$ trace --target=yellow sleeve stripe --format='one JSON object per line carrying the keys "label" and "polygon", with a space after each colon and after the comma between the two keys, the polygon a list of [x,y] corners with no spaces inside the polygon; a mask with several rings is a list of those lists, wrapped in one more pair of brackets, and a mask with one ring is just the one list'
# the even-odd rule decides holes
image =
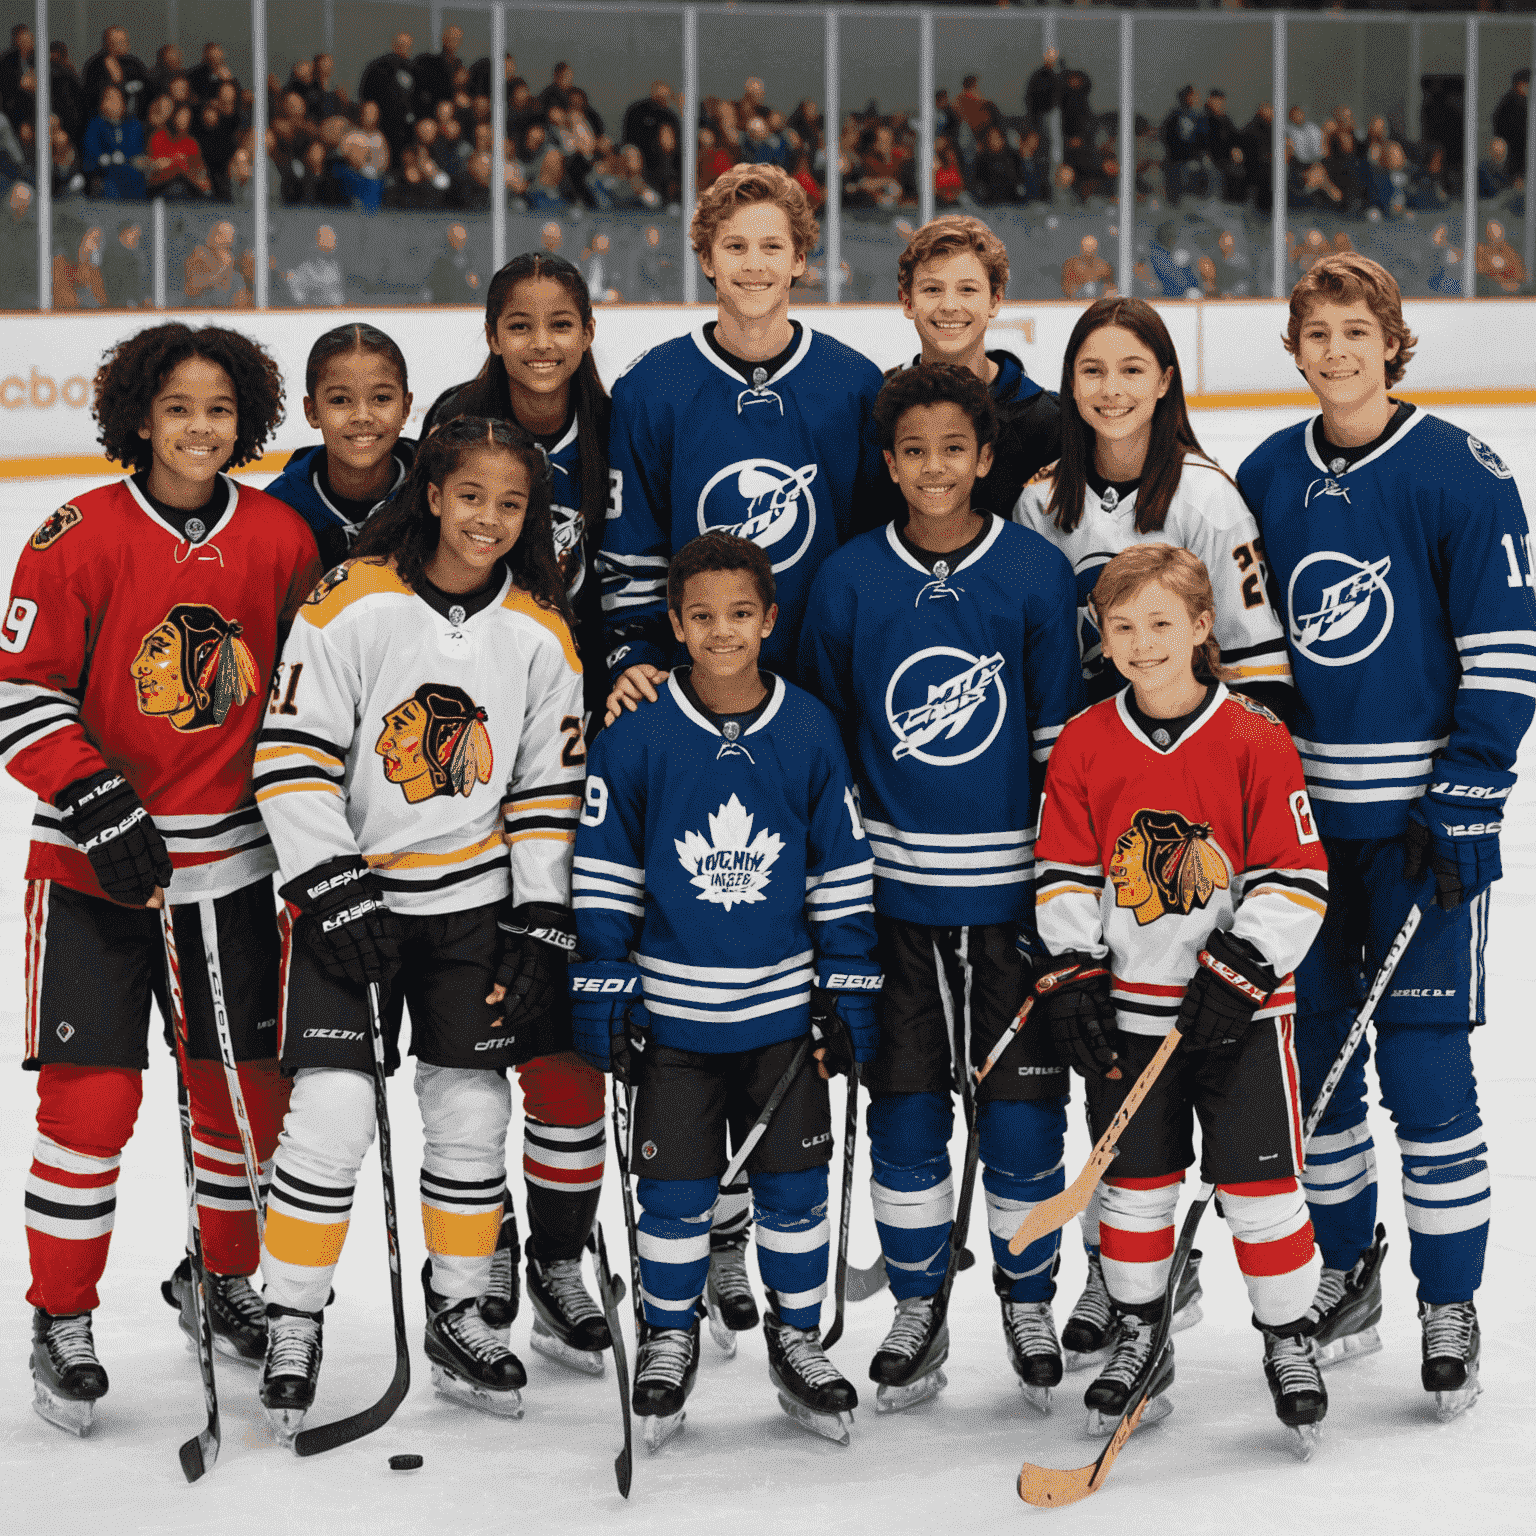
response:
{"label": "yellow sleeve stripe", "polygon": [[259,763],[280,759],[291,754],[303,755],[321,765],[343,767],[343,759],[298,744],[285,744],[261,748],[256,752],[254,762]]}
{"label": "yellow sleeve stripe", "polygon": [[1037,895],[1036,906],[1042,906],[1062,895],[1073,894],[1083,894],[1091,897],[1097,902],[1101,893],[1086,886],[1074,884],[1054,884]]}
{"label": "yellow sleeve stripe", "polygon": [[1235,665],[1233,669],[1239,677],[1252,679],[1268,677],[1291,679],[1292,673],[1287,661],[1265,666],[1253,666]]}
{"label": "yellow sleeve stripe", "polygon": [[257,791],[256,798],[259,804],[281,795],[297,792],[323,792],[342,798],[342,792],[340,787],[322,780],[309,782],[282,784]]}
{"label": "yellow sleeve stripe", "polygon": [[417,869],[447,866],[467,862],[497,848],[501,841],[500,832],[493,832],[475,843],[459,849],[441,853],[424,853],[406,852],[365,855],[369,867],[382,870]]}
{"label": "yellow sleeve stripe", "polygon": [[1271,888],[1262,884],[1244,894],[1245,903],[1261,892],[1282,897],[1321,916],[1326,916],[1326,905],[1322,902],[1291,889],[1276,886]]}
{"label": "yellow sleeve stripe", "polygon": [[565,843],[574,843],[575,831],[565,832],[548,829],[531,829],[529,830],[506,834],[505,841],[510,844],[531,840],[541,840]]}

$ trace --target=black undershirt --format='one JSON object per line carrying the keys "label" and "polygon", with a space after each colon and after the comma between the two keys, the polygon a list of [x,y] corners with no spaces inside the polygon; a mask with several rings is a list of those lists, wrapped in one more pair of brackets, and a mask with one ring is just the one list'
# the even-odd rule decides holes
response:
{"label": "black undershirt", "polygon": [[[423,574],[417,583],[417,594],[436,612],[451,623],[460,624],[491,604],[500,590],[505,573],[503,565],[498,562],[489,580],[471,593],[448,593],[439,588]],[[452,612],[456,608],[460,610],[460,616],[455,618]]]}
{"label": "black undershirt", "polygon": [[741,375],[747,384],[757,387],[754,381],[756,372],[762,370],[765,384],[788,362],[800,344],[803,331],[800,322],[791,320],[792,338],[788,346],[772,358],[759,361],[744,360],[727,350],[716,338],[716,322],[708,322],[704,328],[705,339],[712,351],[730,367]]}
{"label": "black undershirt", "polygon": [[1398,432],[1417,408],[1413,404],[1402,401],[1391,401],[1396,408],[1385,429],[1368,444],[1350,447],[1342,447],[1331,442],[1325,435],[1322,416],[1316,419],[1313,429],[1313,441],[1318,455],[1334,474],[1344,473],[1355,464],[1378,450]]}
{"label": "black undershirt", "polygon": [[[992,513],[980,512],[982,523],[980,531],[962,546],[950,551],[930,551],[915,544],[904,529],[897,529],[897,536],[905,550],[932,573],[937,562],[945,561],[951,573],[979,547],[989,532],[992,521]],[[910,517],[906,527],[910,527]]]}
{"label": "black undershirt", "polygon": [[562,442],[569,431],[575,416],[575,395],[572,389],[570,409],[563,423],[555,432],[549,433],[530,432],[531,436],[544,448],[546,455],[552,454],[558,445]]}
{"label": "black undershirt", "polygon": [[702,702],[691,681],[691,667],[681,667],[674,670],[680,686],[689,702],[719,731],[729,721],[737,721],[742,735],[763,715],[773,697],[773,680],[760,671],[758,676],[766,690],[765,697],[750,710],[738,713],[720,714],[710,709]]}
{"label": "black undershirt", "polygon": [[[1195,709],[1184,715],[1171,719],[1150,717],[1144,714],[1136,704],[1134,687],[1126,696],[1127,711],[1142,733],[1162,751],[1170,751],[1180,738],[1202,715],[1209,704],[1217,684],[1207,683],[1203,698]],[[1166,733],[1166,744],[1155,737],[1157,732]]]}
{"label": "black undershirt", "polygon": [[[216,502],[221,502],[227,495],[225,483],[221,476],[215,477],[208,498],[201,506],[194,508],[172,507],[153,495],[148,488],[150,471],[142,470],[131,476],[132,482],[160,518],[176,529],[179,534],[191,543],[196,543],[206,536],[218,519],[213,510]],[[188,523],[195,518],[202,524],[202,532],[194,539],[189,536],[187,530]],[[218,515],[222,515],[222,505]]]}
{"label": "black undershirt", "polygon": [[382,495],[362,498],[351,498],[342,496],[334,490],[328,476],[328,458],[323,454],[316,473],[319,490],[346,522],[354,527],[361,525],[389,492],[390,487],[398,480],[400,461],[392,457],[390,462],[397,470]]}
{"label": "black undershirt", "polygon": [[1102,501],[1107,490],[1113,489],[1117,497],[1117,504],[1123,502],[1139,488],[1140,477],[1124,481],[1110,481],[1099,475],[1096,470],[1090,467],[1086,474],[1087,484]]}

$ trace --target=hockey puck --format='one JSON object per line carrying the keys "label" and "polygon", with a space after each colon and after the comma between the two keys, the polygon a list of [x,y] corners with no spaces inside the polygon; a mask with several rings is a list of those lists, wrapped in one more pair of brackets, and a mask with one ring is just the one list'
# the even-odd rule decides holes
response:
{"label": "hockey puck", "polygon": [[389,1465],[392,1470],[401,1471],[408,1471],[422,1468],[425,1459],[419,1454],[406,1453],[389,1456]]}

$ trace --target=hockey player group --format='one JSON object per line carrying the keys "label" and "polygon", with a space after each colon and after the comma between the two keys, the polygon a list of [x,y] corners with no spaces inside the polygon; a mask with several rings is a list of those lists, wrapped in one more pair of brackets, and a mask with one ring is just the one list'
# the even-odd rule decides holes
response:
{"label": "hockey player group", "polygon": [[[316,1402],[330,1285],[408,1011],[423,1135],[425,1350],[440,1392],[515,1418],[527,1375],[508,1342],[526,1276],[535,1350],[600,1376],[621,1289],[599,1264],[597,1301],[583,1280],[605,1164],[609,1074],[638,1332],[632,1401],[654,1449],[681,1425],[707,1327],[723,1349],[760,1320],[745,1257],[755,1238],[771,1386],[798,1424],[844,1444],[859,1394],[827,1351],[842,1328],[848,1221],[845,1174],[833,1328],[820,1332],[832,1263],[830,1077],[848,1075],[848,1134],[864,1089],[880,1262],[854,1281],[894,1297],[894,1321],[868,1368],[880,1411],[907,1410],[944,1388],[949,1306],[979,1170],[1006,1356],[1032,1406],[1084,1368],[1090,1435],[1168,1411],[1176,1329],[1199,1319],[1198,1254],[1174,1253],[1178,1191],[1195,1159],[1232,1234],[1277,1415],[1306,1455],[1328,1411],[1322,1367],[1377,1345],[1383,1243],[1357,1017],[1371,992],[1377,1075],[1399,1141],[1427,1391],[1447,1418],[1475,1399],[1490,1177],[1471,1061],[1502,812],[1536,699],[1536,613],[1526,520],[1510,472],[1490,446],[1391,394],[1414,350],[1391,275],[1352,252],[1324,259],[1296,285],[1284,343],[1320,406],[1226,475],[1196,441],[1169,332],[1141,300],[1097,300],[1070,333],[1057,397],[984,341],[1009,276],[1004,247],[978,219],[946,215],[919,229],[899,262],[900,298],[921,353],[890,374],[788,313],[817,230],[801,188],[774,167],[736,167],[702,194],[691,232],[717,317],[641,356],[605,392],[591,356],[596,320],[580,273],[557,256],[518,256],[488,287],[485,365],[433,405],[412,442],[407,361],[387,334],[357,323],[326,332],[310,353],[302,410],[321,438],[262,493],[224,473],[256,458],[282,416],[282,379],[260,346],[228,328],[155,325],[114,347],[97,373],[93,405],[107,457],[132,471],[54,511],[22,551],[0,633],[4,765],[38,796],[26,882],[25,1067],[38,1072],[37,1137],[26,1195],[37,1410],[82,1435],[109,1383],[91,1334],[156,1000],[178,1068],[189,1188],[189,1250],[162,1289],[188,1335],[260,1372],[260,1399],[279,1437],[293,1439]],[[1089,1282],[1058,1335],[1053,1309],[1061,1232],[1021,1228],[1061,1192],[1074,1073],[1094,1139],[1113,1129],[1118,1151],[1082,1216]],[[520,1241],[505,1158],[514,1071],[523,1090],[526,1241]],[[957,1195],[948,1151],[957,1099],[969,1137]]]}

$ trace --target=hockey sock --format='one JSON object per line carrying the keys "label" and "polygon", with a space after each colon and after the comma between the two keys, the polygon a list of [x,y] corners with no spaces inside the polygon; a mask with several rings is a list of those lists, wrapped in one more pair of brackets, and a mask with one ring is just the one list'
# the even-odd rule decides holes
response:
{"label": "hockey sock", "polygon": [[1066,1187],[1062,1157],[1066,1123],[1066,1099],[1038,1101],[990,1101],[979,1106],[982,1179],[994,1262],[1011,1281],[1009,1299],[1016,1302],[1050,1301],[1056,1292],[1053,1274],[1060,1243],[1059,1229],[1038,1240],[1016,1258],[1008,1250],[1008,1241],[1035,1205]]}
{"label": "hockey sock", "polygon": [[1235,1253],[1248,1291],[1255,1321],[1273,1330],[1304,1316],[1316,1293],[1321,1266],[1303,1192],[1293,1176],[1266,1181],[1219,1185],[1220,1209],[1232,1233]]}
{"label": "hockey sock", "polygon": [[57,1317],[94,1309],[100,1304],[96,1286],[105,1269],[115,1215],[116,1191],[121,1152],[133,1130],[142,1096],[142,1073],[134,1070],[44,1064],[38,1075],[37,1136],[23,1200],[32,1280],[26,1301]]}
{"label": "hockey sock", "polygon": [[[187,1085],[190,1099],[193,1154],[197,1177],[199,1217],[205,1261],[210,1272],[222,1275],[249,1275],[256,1270],[259,1254],[258,1230],[237,1123],[222,1062],[194,1060],[187,1062]],[[291,1082],[280,1073],[276,1060],[238,1063],[237,1070],[256,1153],[261,1186],[264,1191],[271,1177],[271,1161],[290,1098]]]}
{"label": "hockey sock", "polygon": [[867,1115],[872,1161],[871,1198],[892,1292],[896,1299],[937,1294],[945,1274],[954,1208],[954,1188],[947,1147],[953,1124],[952,1106],[947,1094],[886,1095],[872,1100]]}
{"label": "hockey sock", "polygon": [[524,1099],[524,1165],[530,1240],[542,1260],[577,1259],[595,1220],[603,1179],[606,1144],[604,1112],[605,1078],[571,1052],[537,1058],[517,1069]]}
{"label": "hockey sock", "polygon": [[1165,1289],[1175,1244],[1174,1219],[1183,1172],[1144,1178],[1105,1179],[1102,1184],[1101,1257],[1106,1288],[1120,1307],[1136,1307],[1159,1301]]}
{"label": "hockey sock", "polygon": [[819,1325],[821,1304],[827,1293],[830,1228],[827,1212],[828,1174],[826,1163],[799,1172],[756,1174],[751,1182],[757,1217],[756,1245],[759,1271],[765,1287],[777,1294],[779,1318],[794,1328],[806,1329]]}
{"label": "hockey sock", "polygon": [[441,1067],[418,1060],[414,1086],[422,1116],[424,1142],[420,1184],[423,1230],[432,1265],[432,1290],[453,1302],[485,1292],[501,1223],[505,1178],[505,1142],[511,1111],[511,1088],[504,1074],[485,1070]]}
{"label": "hockey sock", "polygon": [[1082,1240],[1085,1252],[1092,1258],[1100,1254],[1100,1225],[1102,1205],[1102,1187],[1096,1187],[1086,1207],[1079,1218]]}
{"label": "hockey sock", "polygon": [[320,1312],[327,1303],[333,1273],[346,1237],[358,1170],[375,1134],[374,1086],[370,1075],[341,1069],[309,1068],[298,1072],[274,1161],[261,1262],[267,1302],[306,1312]]}
{"label": "hockey sock", "polygon": [[653,1327],[691,1329],[708,1274],[710,1244],[709,1221],[718,1186],[715,1180],[660,1180],[640,1178],[636,1188],[641,1211],[637,1224],[642,1296],[647,1323]]}
{"label": "hockey sock", "polygon": [[1325,1265],[1348,1272],[1373,1240],[1377,1201],[1376,1162],[1373,1137],[1365,1120],[1365,1106],[1354,1107],[1361,1118],[1355,1124],[1328,1130],[1326,1120],[1307,1145],[1305,1170],[1302,1179],[1317,1240]]}
{"label": "hockey sock", "polygon": [[747,1173],[743,1168],[731,1184],[719,1186],[712,1228],[712,1241],[717,1245],[727,1245],[745,1241],[750,1230],[752,1218],[752,1197]]}

